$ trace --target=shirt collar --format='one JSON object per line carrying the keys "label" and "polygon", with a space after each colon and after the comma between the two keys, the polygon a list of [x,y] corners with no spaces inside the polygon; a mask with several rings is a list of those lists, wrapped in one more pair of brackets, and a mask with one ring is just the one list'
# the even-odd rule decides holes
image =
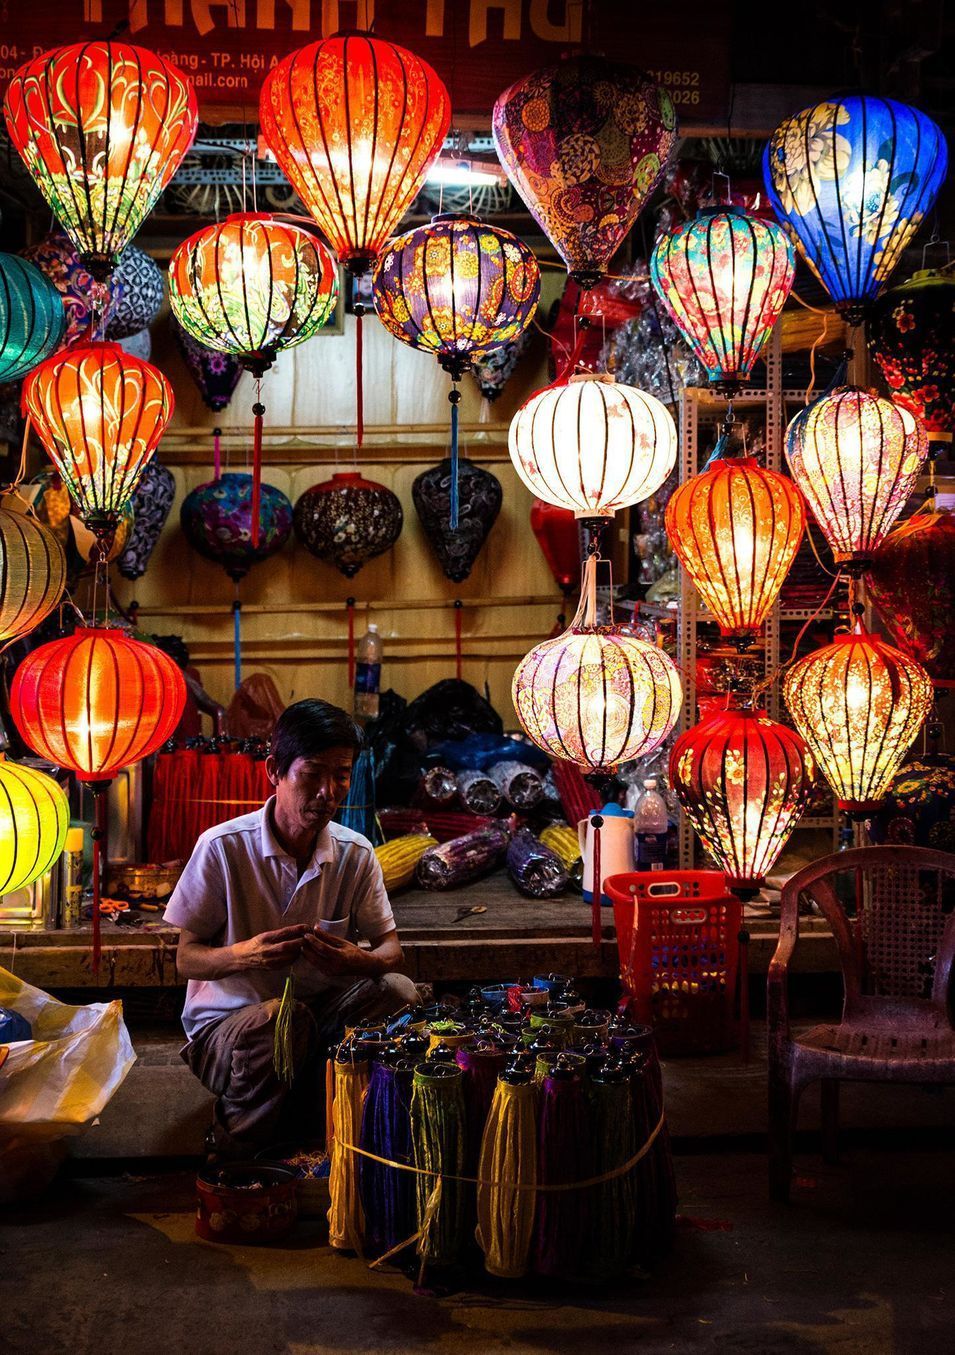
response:
{"label": "shirt collar", "polygon": [[[281,845],[275,835],[272,825],[272,816],[274,812],[275,797],[273,794],[266,802],[261,812],[261,853],[264,858],[283,858],[290,861],[294,859]],[[330,829],[327,824],[318,835],[308,870],[333,860],[334,846]]]}

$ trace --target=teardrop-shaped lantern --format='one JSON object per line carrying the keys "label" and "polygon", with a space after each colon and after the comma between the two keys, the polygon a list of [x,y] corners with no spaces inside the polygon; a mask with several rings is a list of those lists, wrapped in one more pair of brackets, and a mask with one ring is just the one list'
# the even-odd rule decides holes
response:
{"label": "teardrop-shaped lantern", "polygon": [[933,205],[947,168],[947,148],[943,132],[930,118],[913,108],[890,99],[864,95],[850,95],[817,103],[784,121],[773,133],[763,157],[764,178],[772,206],[842,314],[853,324],[858,323],[896,266],[907,243]]}
{"label": "teardrop-shaped lantern", "polygon": [[293,51],[266,76],[260,95],[260,121],[263,135],[286,176],[345,266],[355,274],[366,272],[411,205],[449,130],[451,114],[450,98],[444,84],[428,64],[394,43],[363,33],[342,33]]}
{"label": "teardrop-shaped lantern", "polygon": [[492,129],[499,158],[518,193],[579,284],[588,289],[598,281],[662,177],[677,141],[677,119],[670,95],[639,70],[600,57],[585,55],[570,57],[519,80],[498,97],[494,105]]}
{"label": "teardrop-shaped lantern", "polygon": [[688,480],[674,491],[665,508],[666,533],[677,556],[724,635],[740,641],[752,641],[776,599],[802,540],[806,517],[801,493],[785,475],[759,466],[753,457],[727,457],[714,461],[710,468]]}
{"label": "teardrop-shaped lantern", "polygon": [[305,491],[294,505],[294,527],[296,535],[314,556],[334,566],[348,578],[354,577],[365,563],[391,549],[399,537],[403,522],[403,513],[398,497],[384,485],[366,479],[356,472],[337,474]]}
{"label": "teardrop-shaped lantern", "polygon": [[755,894],[777,859],[811,797],[814,775],[813,759],[800,736],[757,709],[730,709],[717,712],[682,734],[672,748],[669,765],[670,782],[695,831],[727,877],[728,887],[747,898]]}
{"label": "teardrop-shaped lantern", "polygon": [[645,500],[659,489],[676,463],[677,434],[673,419],[661,401],[605,375],[585,374],[571,377],[566,384],[547,387],[531,396],[512,419],[509,431],[509,451],[516,473],[531,492],[548,503],[573,511],[578,518],[610,517],[618,510]]}
{"label": "teardrop-shaped lantern", "polygon": [[836,560],[857,570],[863,568],[898,516],[916,483],[929,446],[924,428],[914,416],[890,402],[857,387],[837,387],[797,414],[787,429],[786,455],[793,479],[802,492]]}
{"label": "teardrop-shaped lantern", "polygon": [[566,595],[574,590],[580,577],[580,529],[573,512],[565,508],[561,508],[535,497],[530,514],[530,525],[558,588]]}
{"label": "teardrop-shaped lantern", "polygon": [[175,497],[176,487],[175,479],[171,471],[154,458],[144,469],[132,499],[133,525],[129,538],[118,557],[118,570],[126,579],[135,580],[143,575],[166,522]]}
{"label": "teardrop-shaped lantern", "polygon": [[709,381],[727,395],[735,394],[749,380],[755,362],[784,306],[793,285],[795,270],[794,251],[781,226],[742,209],[715,206],[659,238],[650,260],[650,280],[669,314],[705,368]]}
{"label": "teardrop-shaped lantern", "polygon": [[206,406],[214,412],[220,412],[228,406],[242,373],[241,365],[235,356],[202,345],[183,329],[174,316],[170,316],[170,328],[181,356]]}
{"label": "teardrop-shaped lantern", "polygon": [[19,380],[56,350],[65,335],[66,317],[59,292],[37,267],[28,261],[6,253],[0,253],[0,384]]}
{"label": "teardrop-shaped lantern", "polygon": [[234,582],[240,581],[253,565],[270,557],[283,547],[291,535],[293,515],[291,503],[281,491],[265,482],[261,485],[259,538],[257,546],[252,543],[252,509],[253,489],[252,476],[245,472],[227,472],[217,479],[197,486],[183,500],[180,510],[180,524],[189,544],[202,556],[220,565]]}
{"label": "teardrop-shaped lantern", "polygon": [[955,430],[955,278],[948,274],[927,270],[918,272],[908,281],[884,293],[875,304],[866,331],[868,344],[896,403],[916,416],[924,425],[930,442],[951,444]]}
{"label": "teardrop-shaped lantern", "polygon": [[59,602],[66,582],[66,561],[63,547],[55,535],[27,510],[24,502],[13,494],[0,501],[0,646],[31,632],[42,623]]}
{"label": "teardrop-shaped lantern", "polygon": [[62,853],[70,818],[69,804],[65,792],[52,777],[35,769],[8,761],[0,753],[0,897],[28,886],[50,869]]}
{"label": "teardrop-shaped lantern", "polygon": [[32,373],[24,385],[23,400],[37,433],[88,526],[107,542],[134,492],[142,470],[154,453],[174,408],[171,384],[155,366],[129,355],[117,344],[95,342],[76,345],[51,357]]}
{"label": "teardrop-shaped lantern", "polygon": [[[455,471],[449,458],[417,475],[412,487],[412,500],[426,539],[437,558],[445,575],[454,582],[461,582],[468,577],[500,511],[503,496],[500,482],[493,473],[462,457]],[[459,498],[458,524],[452,526],[452,504],[455,482]]]}
{"label": "teardrop-shaped lantern", "polygon": [[853,631],[839,635],[834,642],[811,653],[788,670],[783,682],[783,695],[794,722],[837,797],[839,808],[861,814],[874,808],[883,797],[932,706],[932,683],[924,668],[897,649],[867,632],[858,620]]}
{"label": "teardrop-shaped lantern", "polygon": [[676,667],[662,649],[628,634],[611,619],[608,624],[598,624],[596,596],[596,561],[592,556],[585,564],[580,606],[567,631],[532,648],[517,667],[512,684],[512,699],[521,726],[532,741],[551,756],[569,761],[589,772],[610,773],[619,763],[647,756],[664,741],[678,718],[683,691]]}
{"label": "teardrop-shaped lantern", "polygon": [[924,666],[936,687],[955,687],[955,516],[949,511],[936,510],[917,513],[894,528],[874,553],[865,576],[866,589],[894,642],[911,657]]}
{"label": "teardrop-shaped lantern", "polygon": [[174,175],[193,140],[197,125],[197,105],[192,83],[163,57],[125,42],[95,40],[52,49],[21,66],[10,79],[3,105],[9,135],[56,217],[95,276],[106,275]]}

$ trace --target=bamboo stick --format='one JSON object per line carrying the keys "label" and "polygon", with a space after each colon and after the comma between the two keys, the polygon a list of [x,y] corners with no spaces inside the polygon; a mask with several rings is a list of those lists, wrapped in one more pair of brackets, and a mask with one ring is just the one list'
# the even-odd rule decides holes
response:
{"label": "bamboo stick", "polygon": [[[370,611],[401,611],[453,609],[458,600],[465,609],[494,607],[535,606],[553,605],[561,599],[561,594],[555,594],[509,597],[494,597],[406,600],[366,600],[356,599],[355,608]],[[244,604],[241,608],[243,615],[270,614],[322,613],[345,612],[347,604],[345,598],[337,601],[277,604]],[[232,600],[214,604],[177,604],[166,606],[147,605],[136,608],[138,616],[202,616],[231,615],[233,608]]]}

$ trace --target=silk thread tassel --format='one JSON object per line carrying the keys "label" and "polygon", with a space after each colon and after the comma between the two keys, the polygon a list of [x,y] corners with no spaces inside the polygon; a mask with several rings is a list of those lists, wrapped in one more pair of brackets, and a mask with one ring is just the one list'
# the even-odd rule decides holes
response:
{"label": "silk thread tassel", "polygon": [[355,307],[356,327],[356,440],[358,452],[362,450],[364,431],[363,406],[363,324],[364,306],[359,302]]}
{"label": "silk thread tassel", "polygon": [[535,1082],[512,1083],[498,1079],[481,1142],[477,1174],[480,1182],[477,1194],[477,1240],[485,1258],[485,1268],[490,1274],[505,1278],[519,1278],[527,1273],[533,1236],[537,1195],[534,1190],[523,1188],[536,1184],[538,1169],[537,1129],[537,1086]]}
{"label": "silk thread tassel", "polygon": [[458,407],[461,397],[460,392],[455,385],[449,394],[449,400],[451,404],[451,472],[450,497],[450,530],[457,530],[459,523],[459,489],[458,474],[459,452],[459,424]]}
{"label": "silk thread tassel", "polygon": [[590,819],[594,829],[594,839],[592,861],[593,865],[592,874],[592,939],[595,949],[600,950],[602,936],[602,921],[601,917],[602,897],[601,850],[601,830],[603,821],[601,815],[595,815]]}
{"label": "silk thread tassel", "polygon": [[[365,1244],[370,1255],[380,1256],[414,1235],[416,1227],[415,1179],[413,1174],[360,1156],[359,1161],[359,1193],[365,1220]],[[374,1065],[364,1106],[359,1147],[391,1161],[410,1164],[412,1160],[410,1107],[412,1091],[413,1070],[410,1066],[394,1068],[379,1062]]]}
{"label": "silk thread tassel", "polygon": [[461,1069],[455,1064],[432,1063],[421,1065],[414,1072],[411,1105],[411,1126],[414,1166],[430,1174],[416,1176],[417,1221],[422,1233],[419,1244],[422,1266],[421,1283],[425,1262],[449,1266],[458,1259],[463,1241],[464,1198],[461,1184],[451,1180],[443,1181],[442,1176],[460,1176],[464,1174],[466,1132]]}
{"label": "silk thread tassel", "polygon": [[455,613],[455,651],[456,677],[459,683],[462,679],[462,638],[463,604],[460,599],[455,599],[454,605]]}
{"label": "silk thread tassel", "polygon": [[286,978],[282,997],[275,1021],[273,1041],[273,1066],[276,1074],[280,1081],[290,1086],[295,1077],[294,1054],[292,1044],[292,1015],[294,996],[294,978],[290,975]]}
{"label": "silk thread tassel", "polygon": [[358,1144],[364,1100],[369,1081],[369,1067],[367,1061],[343,1062],[335,1058],[335,1091],[332,1113],[334,1136],[330,1157],[329,1191],[330,1201],[328,1216],[330,1245],[341,1250],[352,1250],[361,1255],[363,1245],[364,1221],[358,1186],[358,1155],[341,1148],[342,1144]]}
{"label": "silk thread tassel", "polygon": [[350,689],[354,688],[356,673],[355,633],[354,620],[355,597],[350,597],[346,600],[347,616],[347,642],[348,664],[348,684]]}
{"label": "silk thread tassel", "polygon": [[251,508],[252,521],[251,528],[251,544],[253,549],[258,549],[260,537],[262,447],[264,406],[258,399],[253,405],[253,478]]}
{"label": "silk thread tassel", "polygon": [[221,477],[221,429],[217,427],[213,431],[214,480],[218,481]]}
{"label": "silk thread tassel", "polygon": [[[234,676],[236,690],[241,685],[241,601],[237,595],[232,603],[234,630]],[[238,595],[238,584],[236,584],[236,592]]]}

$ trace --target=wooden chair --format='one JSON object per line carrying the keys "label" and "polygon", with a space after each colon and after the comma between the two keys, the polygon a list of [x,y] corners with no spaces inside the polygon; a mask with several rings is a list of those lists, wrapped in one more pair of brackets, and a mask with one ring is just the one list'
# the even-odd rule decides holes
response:
{"label": "wooden chair", "polygon": [[[770,1193],[774,1199],[788,1200],[792,1173],[792,1140],[801,1092],[811,1081],[821,1080],[823,1155],[828,1162],[836,1159],[838,1131],[838,1092],[840,1080],[943,1084],[955,1082],[955,1031],[949,999],[955,949],[955,855],[916,847],[892,845],[851,849],[822,859],[797,872],[782,889],[780,939],[768,973],[769,1133]],[[841,1022],[817,1026],[794,1037],[790,1031],[786,977],[799,933],[798,909],[801,894],[815,902],[830,925],[838,947],[844,983],[844,1004]],[[843,874],[857,902],[855,919],[848,916],[838,896],[834,881]]]}

